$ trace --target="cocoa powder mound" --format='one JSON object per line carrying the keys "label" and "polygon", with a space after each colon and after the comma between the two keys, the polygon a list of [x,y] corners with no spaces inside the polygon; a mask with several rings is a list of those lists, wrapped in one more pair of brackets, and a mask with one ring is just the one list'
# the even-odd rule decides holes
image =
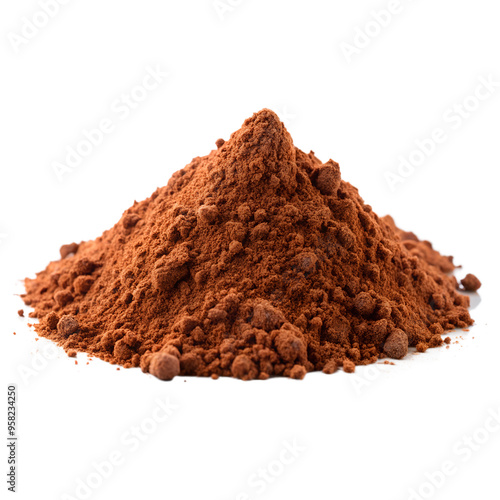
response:
{"label": "cocoa powder mound", "polygon": [[26,279],[25,303],[35,309],[29,316],[39,318],[35,331],[64,347],[69,352],[82,351],[127,368],[137,366],[165,380],[177,375],[234,376],[245,380],[284,376],[300,379],[309,371],[335,372],[338,366],[349,372],[388,355],[401,359],[412,346],[423,350],[441,345],[443,332],[473,325],[468,310],[469,298],[457,292],[458,280],[446,274],[455,268],[451,258],[441,256],[429,243],[397,228],[390,217],[379,218],[359,195],[357,189],[341,179],[339,165],[331,160],[325,163],[295,147],[283,124],[272,111],[265,109],[246,120],[227,142],[219,139],[210,155],[196,158],[149,198],[128,208],[118,223],[95,240],[61,247],[61,259],[50,263],[35,279]]}

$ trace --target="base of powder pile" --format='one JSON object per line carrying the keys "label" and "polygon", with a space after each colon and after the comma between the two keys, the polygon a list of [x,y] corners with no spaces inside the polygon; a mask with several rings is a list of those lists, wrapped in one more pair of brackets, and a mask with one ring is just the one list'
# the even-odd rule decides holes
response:
{"label": "base of powder pile", "polygon": [[456,328],[466,328],[474,323],[468,312],[469,298],[459,290],[475,291],[482,285],[474,275],[467,275],[460,284],[450,273],[455,269],[452,258],[440,255],[431,244],[397,228],[391,217],[379,218],[359,195],[358,190],[341,178],[339,165],[331,159],[324,164],[311,152],[305,153],[293,145],[292,139],[274,112],[265,109],[253,115],[226,141],[219,139],[214,150],[204,157],[197,157],[148,198],[127,209],[118,223],[95,240],[61,246],[61,258],[51,263],[33,279],[26,279],[23,301],[34,309],[29,316],[39,319],[35,331],[62,346],[72,356],[81,351],[122,367],[137,367],[165,381],[179,375],[212,377],[229,376],[247,380],[282,376],[301,379],[310,371],[333,373],[340,368],[347,372],[385,358],[403,359],[411,346],[421,352],[443,344],[442,335]]}

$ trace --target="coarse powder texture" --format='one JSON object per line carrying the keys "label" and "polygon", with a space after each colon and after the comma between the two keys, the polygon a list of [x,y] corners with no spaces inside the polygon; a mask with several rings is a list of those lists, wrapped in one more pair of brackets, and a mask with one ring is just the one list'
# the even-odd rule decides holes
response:
{"label": "coarse powder texture", "polygon": [[209,156],[196,158],[149,198],[128,208],[118,223],[95,240],[61,247],[61,259],[52,263],[34,279],[26,279],[25,303],[35,309],[29,315],[40,319],[35,331],[64,347],[68,352],[81,351],[125,367],[137,366],[166,380],[178,375],[231,376],[246,380],[282,376],[302,379],[310,370],[332,373],[339,367],[352,373],[356,366],[375,362],[382,357],[404,358],[410,346],[425,350],[442,344],[441,334],[456,327],[465,328],[473,323],[468,311],[469,297],[458,293],[458,280],[446,274],[455,268],[451,257],[443,257],[427,242],[397,228],[390,217],[380,218],[362,200],[356,188],[341,179],[338,163],[331,160],[325,163],[295,147],[284,126],[272,111],[265,109],[249,118],[225,143],[221,138]]}

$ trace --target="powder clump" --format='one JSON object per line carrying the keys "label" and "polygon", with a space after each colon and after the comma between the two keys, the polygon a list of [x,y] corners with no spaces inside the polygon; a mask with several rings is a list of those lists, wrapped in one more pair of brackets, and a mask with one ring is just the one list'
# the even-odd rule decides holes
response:
{"label": "powder clump", "polygon": [[464,279],[461,280],[461,283],[464,289],[465,290],[471,292],[475,292],[481,288],[482,284],[481,282],[475,275],[471,274],[467,274]]}
{"label": "powder clump", "polygon": [[178,358],[172,355],[162,352],[160,352],[153,355],[149,366],[149,370],[151,374],[155,376],[161,380],[171,380],[180,373],[180,364]]}
{"label": "powder clump", "polygon": [[384,347],[384,353],[388,356],[394,359],[402,359],[408,352],[408,339],[407,335],[402,330],[396,329],[388,336],[385,342]]}
{"label": "powder clump", "polygon": [[[295,147],[291,137],[274,112],[265,109],[253,115],[226,141],[220,139],[209,155],[195,158],[147,199],[128,208],[118,223],[95,240],[61,246],[61,259],[50,263],[35,279],[25,279],[25,303],[35,309],[30,315],[40,319],[35,331],[70,350],[84,352],[127,368],[135,366],[165,381],[179,375],[230,376],[246,380],[285,376],[301,380],[308,371],[335,372],[341,366],[347,373],[386,356],[401,359],[412,346],[421,352],[442,343],[440,335],[457,327],[464,328],[474,323],[468,313],[469,297],[458,293],[459,282],[447,274],[455,269],[452,258],[439,254],[430,243],[398,228],[391,217],[379,218],[360,196],[357,189],[341,178],[340,166],[332,160],[321,162],[312,152],[306,153]],[[478,282],[467,276],[461,284],[466,289],[477,289]]]}
{"label": "powder clump", "polygon": [[63,337],[67,337],[75,333],[79,330],[79,324],[76,318],[70,315],[63,315],[57,324],[57,330]]}

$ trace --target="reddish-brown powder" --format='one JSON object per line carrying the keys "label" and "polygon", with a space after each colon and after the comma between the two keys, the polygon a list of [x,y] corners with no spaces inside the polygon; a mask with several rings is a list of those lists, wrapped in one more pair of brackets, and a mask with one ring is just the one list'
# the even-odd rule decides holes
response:
{"label": "reddish-brown powder", "polygon": [[294,147],[290,136],[273,111],[265,109],[248,119],[229,141],[217,140],[217,148],[207,156],[196,158],[145,201],[134,204],[114,227],[95,240],[61,247],[61,259],[52,263],[34,279],[26,279],[25,303],[35,309],[29,316],[39,318],[37,332],[63,346],[71,355],[80,350],[125,367],[137,366],[165,380],[177,375],[232,376],[247,380],[281,375],[301,379],[309,371],[335,372],[339,366],[351,373],[356,365],[373,363],[385,355],[402,359],[410,346],[422,351],[442,344],[441,334],[456,327],[464,328],[473,323],[468,312],[469,298],[458,293],[456,279],[445,274],[455,269],[451,257],[444,257],[414,235],[397,229],[391,217],[379,218],[350,184],[340,179],[339,165],[330,159],[326,164]]}
{"label": "reddish-brown powder", "polygon": [[467,274],[464,279],[461,280],[461,283],[464,289],[464,290],[474,292],[478,290],[482,285],[480,281],[475,275],[471,274]]}

